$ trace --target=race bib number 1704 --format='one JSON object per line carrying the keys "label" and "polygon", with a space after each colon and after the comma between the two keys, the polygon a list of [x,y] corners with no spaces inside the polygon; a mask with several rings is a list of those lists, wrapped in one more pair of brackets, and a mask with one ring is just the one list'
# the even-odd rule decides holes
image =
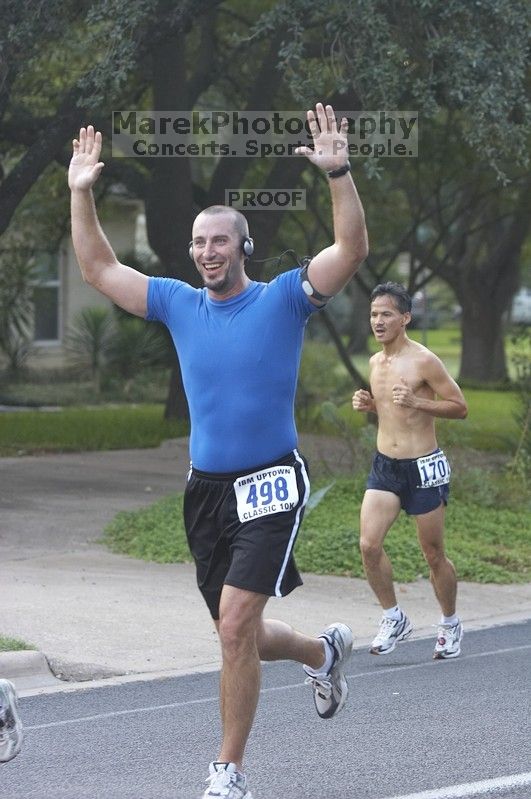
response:
{"label": "race bib number 1704", "polygon": [[426,488],[439,486],[449,483],[451,471],[449,462],[442,451],[439,451],[424,457],[418,458],[416,462],[418,467],[420,478],[420,483],[419,487]]}
{"label": "race bib number 1704", "polygon": [[233,484],[237,502],[237,510],[239,518],[242,523],[257,517],[291,510],[297,505],[299,498],[295,470],[293,466],[279,465],[239,477]]}

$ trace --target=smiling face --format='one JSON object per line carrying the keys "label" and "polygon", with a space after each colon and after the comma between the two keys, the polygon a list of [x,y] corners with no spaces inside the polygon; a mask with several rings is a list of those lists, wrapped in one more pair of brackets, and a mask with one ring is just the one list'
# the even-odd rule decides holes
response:
{"label": "smiling face", "polygon": [[395,298],[391,295],[385,294],[375,298],[371,304],[370,319],[371,327],[377,341],[382,344],[387,344],[392,342],[405,332],[406,327],[411,318],[411,314],[408,312],[403,313],[398,309]]}
{"label": "smiling face", "polygon": [[234,215],[230,211],[226,213],[208,214],[200,213],[194,221],[192,232],[193,237],[192,242],[194,262],[210,295],[216,299],[227,299],[243,291],[247,286],[249,281],[244,270],[244,256],[242,251],[241,236],[236,229]]}

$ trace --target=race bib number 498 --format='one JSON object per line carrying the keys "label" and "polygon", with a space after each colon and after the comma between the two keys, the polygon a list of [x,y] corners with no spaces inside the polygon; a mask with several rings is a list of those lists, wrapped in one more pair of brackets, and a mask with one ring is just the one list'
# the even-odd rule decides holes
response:
{"label": "race bib number 498", "polygon": [[297,505],[299,498],[295,470],[293,466],[279,465],[239,477],[233,484],[237,502],[237,510],[239,518],[242,523],[258,517],[291,510]]}
{"label": "race bib number 498", "polygon": [[440,486],[449,483],[451,471],[450,466],[446,457],[442,451],[440,451],[424,457],[418,458],[416,462],[418,467],[420,478],[420,487],[424,488]]}

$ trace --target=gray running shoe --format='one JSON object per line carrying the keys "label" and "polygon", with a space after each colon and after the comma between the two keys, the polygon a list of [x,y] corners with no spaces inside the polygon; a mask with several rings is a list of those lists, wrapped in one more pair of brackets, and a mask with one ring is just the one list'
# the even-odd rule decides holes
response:
{"label": "gray running shoe", "polygon": [[460,645],[463,635],[463,627],[460,621],[455,625],[440,624],[438,627],[437,639],[433,655],[433,659],[449,659],[459,656],[461,650]]}
{"label": "gray running shoe", "polygon": [[344,671],[352,651],[353,643],[353,635],[351,630],[346,624],[336,623],[326,629],[318,637],[325,639],[333,648],[335,655],[333,664],[328,673],[312,674],[307,665],[303,667],[308,675],[305,682],[314,688],[314,702],[318,715],[322,718],[330,718],[340,712],[346,702],[349,690]]}
{"label": "gray running shoe", "polygon": [[254,799],[247,787],[247,780],[245,775],[239,771],[234,763],[212,762],[209,766],[209,776],[206,781],[210,784],[203,794],[202,799],[212,799],[222,797],[225,799]]}
{"label": "gray running shoe", "polygon": [[0,679],[0,763],[7,762],[13,759],[20,751],[23,740],[23,728],[18,713],[18,700],[14,685],[8,679]]}
{"label": "gray running shoe", "polygon": [[397,643],[406,639],[411,635],[413,628],[410,621],[406,615],[402,613],[401,618],[397,620],[390,619],[384,616],[382,618],[378,634],[374,639],[369,652],[376,655],[387,654],[393,651]]}

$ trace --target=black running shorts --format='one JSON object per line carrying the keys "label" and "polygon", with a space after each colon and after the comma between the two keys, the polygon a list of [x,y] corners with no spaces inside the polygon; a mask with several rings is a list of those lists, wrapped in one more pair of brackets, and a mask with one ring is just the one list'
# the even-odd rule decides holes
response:
{"label": "black running shorts", "polygon": [[402,509],[409,515],[415,516],[420,515],[433,511],[443,503],[447,506],[449,495],[449,485],[451,470],[447,459],[442,450],[438,449],[426,456],[414,459],[393,459],[377,451],[374,457],[371,471],[366,484],[367,489],[373,489],[391,492],[399,497]]}
{"label": "black running shorts", "polygon": [[198,585],[213,618],[218,620],[220,596],[224,584],[270,596],[284,596],[303,583],[293,557],[293,550],[310,491],[306,459],[295,450],[286,456],[272,463],[234,474],[219,474],[202,472],[192,467],[185,490],[183,511],[186,532],[190,549],[195,561]]}

